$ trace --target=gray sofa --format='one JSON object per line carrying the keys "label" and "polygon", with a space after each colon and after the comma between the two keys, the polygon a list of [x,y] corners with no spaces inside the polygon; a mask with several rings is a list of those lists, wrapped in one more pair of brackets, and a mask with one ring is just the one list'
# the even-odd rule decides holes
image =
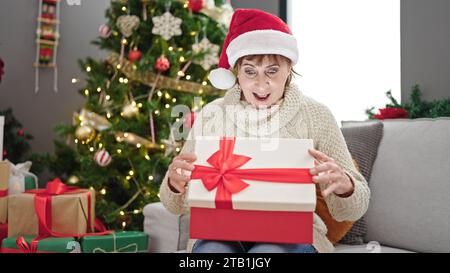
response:
{"label": "gray sofa", "polygon": [[[378,148],[378,154],[373,165],[369,186],[371,190],[371,199],[369,208],[365,216],[367,231],[362,245],[347,245],[339,244],[336,248],[336,253],[355,252],[450,252],[450,118],[440,118],[436,119],[417,119],[413,120],[401,119],[383,121],[384,126],[383,135]],[[189,237],[189,215],[174,215],[167,211],[161,203],[151,203],[144,208],[144,231],[149,234],[149,252],[182,252],[186,250]],[[363,122],[343,122],[344,126],[357,126],[371,121]]]}

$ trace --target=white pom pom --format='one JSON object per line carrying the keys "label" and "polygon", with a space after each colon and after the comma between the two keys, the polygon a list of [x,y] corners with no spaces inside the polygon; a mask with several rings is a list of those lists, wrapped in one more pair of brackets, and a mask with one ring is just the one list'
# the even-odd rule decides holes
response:
{"label": "white pom pom", "polygon": [[219,89],[228,89],[232,88],[235,84],[236,82],[236,78],[232,72],[230,70],[222,68],[219,68],[215,69],[210,72],[209,79],[213,86]]}

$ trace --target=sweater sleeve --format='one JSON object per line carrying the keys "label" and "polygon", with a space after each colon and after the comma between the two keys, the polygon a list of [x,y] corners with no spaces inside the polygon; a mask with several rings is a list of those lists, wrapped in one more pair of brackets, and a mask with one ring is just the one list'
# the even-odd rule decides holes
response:
{"label": "sweater sleeve", "polygon": [[[334,117],[328,107],[317,102],[311,109],[312,116],[311,125],[313,129],[313,136],[315,143],[316,149],[324,153],[335,160],[336,163],[343,168],[347,175],[349,175],[354,184],[354,191],[349,197],[340,197],[333,193],[327,196],[325,200],[329,209],[330,213],[335,220],[340,222],[345,221],[355,221],[361,218],[366,212],[368,208],[370,196],[370,190],[366,180],[356,168],[353,161],[342,133]],[[320,185],[322,191],[328,186]]]}

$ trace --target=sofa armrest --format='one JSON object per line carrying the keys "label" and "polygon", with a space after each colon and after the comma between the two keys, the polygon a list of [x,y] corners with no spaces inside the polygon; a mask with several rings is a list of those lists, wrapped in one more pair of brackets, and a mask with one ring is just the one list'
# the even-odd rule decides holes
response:
{"label": "sofa armrest", "polygon": [[173,214],[166,209],[160,201],[156,203],[151,203],[145,206],[143,211],[144,217],[144,232],[148,234],[149,240],[148,251],[152,253],[164,253],[181,251],[186,250],[189,237],[189,215],[185,214],[181,215],[177,215]]}

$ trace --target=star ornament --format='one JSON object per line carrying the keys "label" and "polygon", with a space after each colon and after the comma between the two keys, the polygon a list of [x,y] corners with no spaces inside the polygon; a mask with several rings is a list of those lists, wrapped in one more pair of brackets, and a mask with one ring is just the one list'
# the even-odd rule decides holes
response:
{"label": "star ornament", "polygon": [[175,138],[172,128],[168,139],[164,139],[160,142],[164,143],[165,147],[164,156],[174,155],[178,152],[177,149],[177,148],[181,149],[181,143],[176,141]]}
{"label": "star ornament", "polygon": [[201,41],[200,43],[193,44],[192,48],[193,50],[196,54],[205,52],[203,59],[199,60],[195,60],[194,63],[201,65],[203,69],[207,70],[211,69],[209,68],[214,65],[219,63],[219,51],[220,47],[216,44],[212,44],[205,36]]}
{"label": "star ornament", "polygon": [[182,34],[182,32],[180,26],[182,22],[181,18],[174,17],[171,13],[167,11],[163,15],[159,16],[156,16],[152,18],[153,24],[154,25],[152,31],[153,34],[159,35],[163,37],[166,41],[170,39],[174,36],[178,36]]}

